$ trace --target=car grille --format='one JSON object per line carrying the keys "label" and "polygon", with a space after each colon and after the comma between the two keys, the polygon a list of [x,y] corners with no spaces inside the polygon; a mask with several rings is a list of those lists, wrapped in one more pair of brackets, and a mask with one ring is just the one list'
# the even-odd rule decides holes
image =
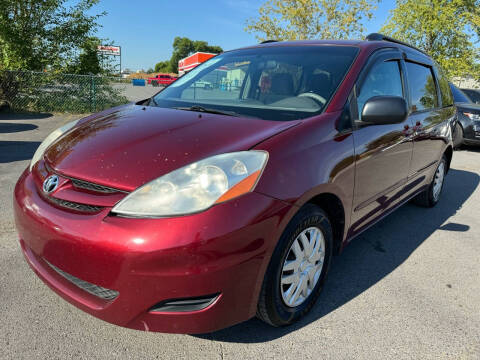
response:
{"label": "car grille", "polygon": [[49,172],[47,173],[56,174],[61,177],[69,179],[76,188],[84,189],[96,192],[104,193],[108,194],[121,192],[122,193],[128,193],[128,192],[113,188],[101,185],[74,178],[57,173],[46,164],[45,163],[46,170]]}
{"label": "car grille", "polygon": [[53,270],[66,279],[78,287],[87,292],[97,297],[101,298],[105,300],[112,300],[116,298],[119,294],[119,292],[96,285],[85,281],[75,277],[67,273],[56,267],[44,259],[44,260]]}
{"label": "car grille", "polygon": [[112,193],[123,192],[123,191],[116,189],[96,184],[77,179],[70,178],[71,181],[73,185],[77,188],[89,190],[91,191],[104,193],[108,194]]}
{"label": "car grille", "polygon": [[57,205],[62,207],[81,212],[93,213],[101,211],[103,207],[84,204],[72,202],[48,196],[48,200]]}

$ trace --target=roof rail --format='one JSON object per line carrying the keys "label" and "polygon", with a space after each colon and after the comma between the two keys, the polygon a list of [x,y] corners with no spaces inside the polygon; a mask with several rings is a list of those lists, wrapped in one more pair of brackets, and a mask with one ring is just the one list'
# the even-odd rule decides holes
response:
{"label": "roof rail", "polygon": [[280,42],[277,40],[265,40],[259,43],[261,44],[265,44],[269,43]]}
{"label": "roof rail", "polygon": [[395,43],[403,45],[409,47],[418,51],[428,56],[429,56],[426,52],[414,46],[402,41],[393,38],[379,33],[370,33],[365,39],[365,40],[370,41],[386,41]]}

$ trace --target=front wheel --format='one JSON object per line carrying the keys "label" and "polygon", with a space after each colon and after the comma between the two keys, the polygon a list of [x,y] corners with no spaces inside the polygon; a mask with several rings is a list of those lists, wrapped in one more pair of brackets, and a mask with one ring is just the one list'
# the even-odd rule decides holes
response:
{"label": "front wheel", "polygon": [[292,220],[282,235],[274,251],[264,279],[257,309],[257,316],[264,321],[274,326],[284,326],[293,323],[310,311],[320,294],[327,275],[332,255],[333,242],[332,229],[328,216],[323,210],[312,204],[308,204],[302,208]]}
{"label": "front wheel", "polygon": [[423,192],[418,195],[414,199],[414,203],[421,206],[426,207],[433,207],[439,202],[441,193],[443,189],[444,180],[447,170],[447,160],[444,154],[438,165],[431,183],[427,189]]}

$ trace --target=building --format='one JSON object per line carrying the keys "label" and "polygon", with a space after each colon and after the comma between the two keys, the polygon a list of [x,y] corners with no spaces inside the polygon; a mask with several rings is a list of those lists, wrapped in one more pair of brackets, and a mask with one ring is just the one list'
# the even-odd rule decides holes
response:
{"label": "building", "polygon": [[217,55],[217,54],[201,52],[197,52],[197,53],[191,55],[185,58],[180,60],[178,63],[178,72],[179,76],[181,76],[190,71],[200,64],[204,62]]}
{"label": "building", "polygon": [[480,87],[480,82],[476,79],[471,76],[466,76],[464,77],[455,77],[452,79],[452,83],[458,87],[460,88],[479,89]]}

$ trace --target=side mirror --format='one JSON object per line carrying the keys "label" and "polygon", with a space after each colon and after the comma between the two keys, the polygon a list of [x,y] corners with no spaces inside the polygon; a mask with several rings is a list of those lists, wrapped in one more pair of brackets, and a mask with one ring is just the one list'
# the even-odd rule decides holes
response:
{"label": "side mirror", "polygon": [[361,122],[377,125],[402,123],[405,120],[408,114],[408,109],[406,101],[402,97],[394,96],[376,96],[369,99],[365,104],[362,111]]}

